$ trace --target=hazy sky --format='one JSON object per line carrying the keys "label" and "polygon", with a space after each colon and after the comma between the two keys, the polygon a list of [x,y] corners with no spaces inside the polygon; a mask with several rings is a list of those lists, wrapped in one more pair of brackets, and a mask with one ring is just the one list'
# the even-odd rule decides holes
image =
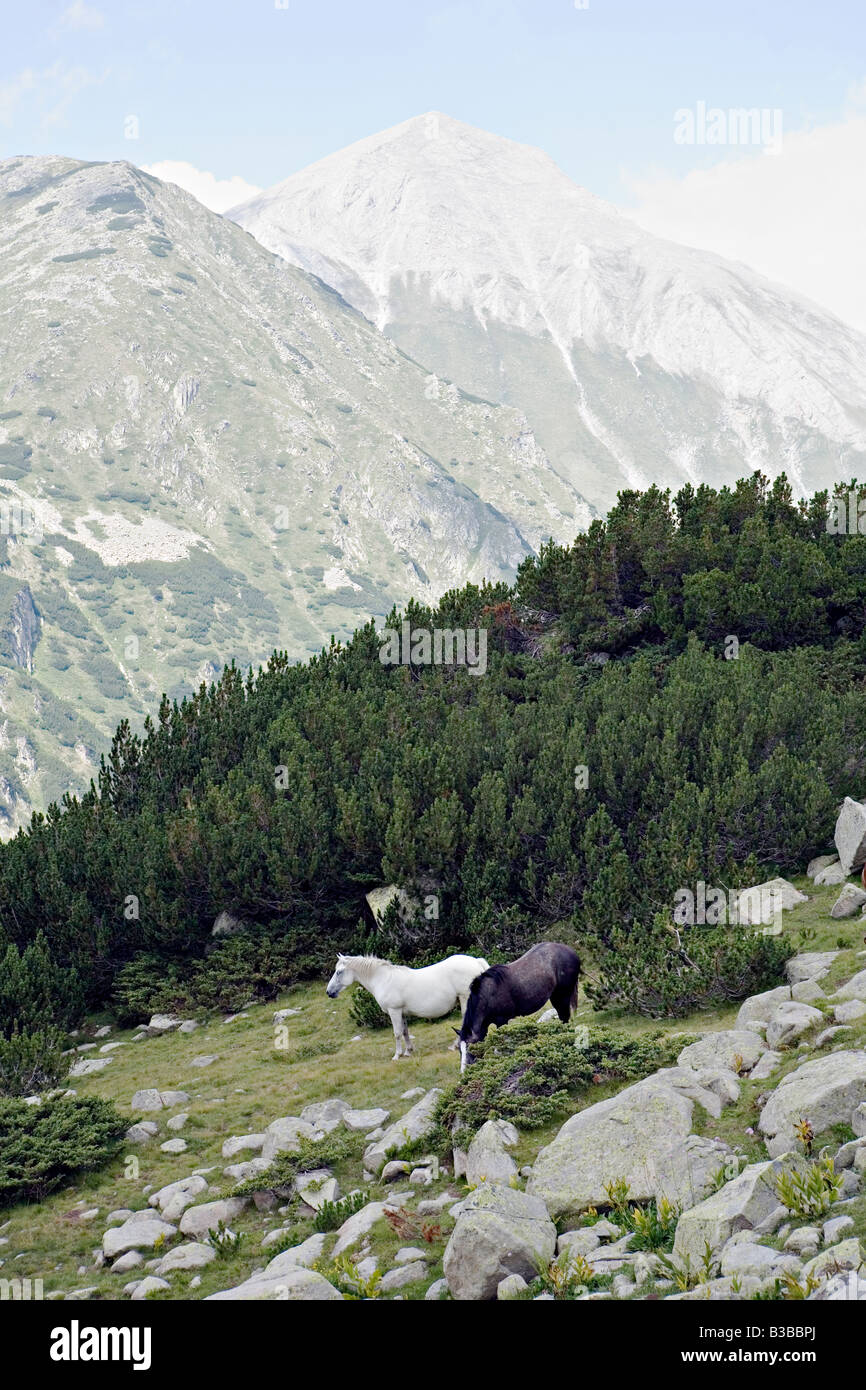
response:
{"label": "hazy sky", "polygon": [[[654,231],[733,256],[806,291],[866,330],[863,230],[866,218],[866,9],[863,0],[590,0],[585,9],[568,0],[288,0],[30,0],[22,5],[3,0],[0,17],[0,155],[60,153],[86,159],[128,159],[181,181],[218,210],[357,139],[432,108],[547,151],[573,179],[624,208]],[[731,108],[758,108],[764,123],[747,132],[727,117]]]}

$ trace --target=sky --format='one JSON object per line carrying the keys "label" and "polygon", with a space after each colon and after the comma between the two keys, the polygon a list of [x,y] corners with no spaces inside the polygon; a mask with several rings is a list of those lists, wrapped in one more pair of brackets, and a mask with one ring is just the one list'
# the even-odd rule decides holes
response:
{"label": "sky", "polygon": [[[546,151],[570,177],[659,234],[737,259],[807,294],[866,332],[866,5],[857,0],[576,0],[107,0],[0,0],[0,156],[55,153],[91,160],[126,159],[182,184],[219,212],[351,142],[432,109]],[[755,111],[754,121],[730,116],[736,110]]]}

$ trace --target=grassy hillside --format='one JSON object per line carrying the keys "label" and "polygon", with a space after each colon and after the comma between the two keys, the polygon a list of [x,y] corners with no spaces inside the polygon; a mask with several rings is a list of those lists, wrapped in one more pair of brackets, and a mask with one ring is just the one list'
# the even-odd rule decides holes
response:
{"label": "grassy hillside", "polygon": [[[391,1063],[391,1031],[358,1030],[350,1015],[348,996],[330,1002],[321,979],[285,992],[276,1005],[300,1010],[288,1023],[288,1049],[274,1048],[273,1004],[252,1006],[230,1023],[213,1017],[191,1035],[176,1034],[134,1042],[135,1030],[112,1030],[109,1041],[123,1043],[104,1072],[74,1081],[76,1093],[113,1099],[128,1119],[156,1118],[161,1132],[151,1145],[126,1148],[118,1160],[37,1205],[17,1205],[2,1225],[4,1274],[43,1278],[46,1292],[58,1294],[89,1287],[94,1298],[118,1298],[125,1283],[145,1272],[139,1269],[120,1276],[92,1264],[110,1210],[145,1206],[147,1193],[198,1169],[207,1170],[208,1199],[229,1195],[235,1184],[223,1174],[222,1144],[230,1136],[258,1132],[277,1117],[294,1114],[312,1102],[339,1096],[359,1108],[382,1106],[398,1118],[413,1102],[401,1096],[411,1088],[450,1087],[457,1080],[458,1060],[449,1048],[452,1020],[413,1023],[417,1053],[405,1062]],[[811,899],[785,916],[785,937],[791,949],[841,949],[825,986],[826,991],[864,966],[863,921],[833,922],[828,915],[839,889],[817,888],[800,877],[794,881]],[[171,1291],[155,1294],[159,1298],[198,1298],[241,1282],[281,1248],[261,1250],[262,1236],[292,1218],[250,1207],[231,1226],[245,1237],[238,1255],[205,1268],[195,1289],[187,1272],[170,1274]],[[723,1138],[751,1160],[763,1155],[762,1143],[747,1132],[756,1122],[755,1100],[803,1058],[794,1048],[770,1083],[743,1081],[740,1099],[715,1121],[695,1108],[696,1128]],[[588,1097],[574,1098],[557,1119],[543,1128],[522,1132],[516,1156],[520,1165],[531,1161],[571,1111],[603,1098],[613,1088],[595,1088]],[[576,1023],[613,1026],[635,1037],[654,1031],[658,1024],[620,1011],[594,1011],[582,993]],[[430,1283],[441,1275],[441,1257],[453,1222],[446,1208],[426,1220],[439,1227],[428,1247],[428,1278],[401,1291],[406,1298],[421,1298]],[[186,1090],[190,1104],[145,1116],[133,1115],[128,1106],[134,1092],[145,1087]],[[677,1038],[734,1024],[736,1005],[662,1024],[665,1034]],[[334,1165],[343,1194],[361,1186],[373,1201],[395,1189],[362,1182],[361,1138],[354,1154]],[[370,1248],[385,1269],[400,1246],[426,1244],[418,1235],[399,1234],[380,1222],[371,1235]],[[189,1147],[181,1156],[161,1153],[159,1144],[173,1135],[166,1120],[183,1109],[190,1117],[180,1133]],[[450,1190],[457,1201],[467,1188],[445,1175],[431,1188],[415,1188],[404,1204],[414,1214],[419,1200]],[[866,1022],[861,1019],[844,1036],[844,1047],[866,1046]],[[311,1224],[296,1219],[285,1244],[294,1244],[311,1232]],[[858,1233],[866,1234],[865,1196],[854,1214]],[[124,1175],[129,1154],[139,1158],[140,1170],[133,1179]],[[191,1065],[192,1058],[212,1053],[218,1059],[202,1070]],[[108,1019],[91,1016],[79,1043]],[[393,1186],[407,1192],[405,1181]]]}

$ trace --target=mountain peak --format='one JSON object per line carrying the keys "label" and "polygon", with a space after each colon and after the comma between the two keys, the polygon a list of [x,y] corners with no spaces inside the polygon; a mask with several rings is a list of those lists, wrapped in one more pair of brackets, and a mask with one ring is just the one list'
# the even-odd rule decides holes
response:
{"label": "mountain peak", "polygon": [[543,152],[431,110],[332,154],[227,214],[273,252],[324,279],[416,359],[480,397],[520,406],[563,477],[595,506],[606,509],[623,486],[733,481],[755,467],[773,476],[784,468],[801,494],[861,471],[866,457],[866,339],[802,297],[718,256],[659,240],[574,182]]}

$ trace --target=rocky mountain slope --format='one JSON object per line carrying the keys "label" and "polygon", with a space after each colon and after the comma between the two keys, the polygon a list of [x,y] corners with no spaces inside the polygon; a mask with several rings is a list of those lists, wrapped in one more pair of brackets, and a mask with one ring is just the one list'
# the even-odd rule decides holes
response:
{"label": "rocky mountain slope", "polygon": [[274,257],[237,226],[203,208],[191,196],[124,163],[87,164],[62,157],[0,161],[0,819],[6,835],[38,804],[85,785],[119,718],[139,719],[164,689],[178,696],[231,660],[259,662],[277,646],[299,659],[412,596],[429,600],[457,582],[512,576],[519,561],[549,533],[567,540],[589,520],[587,505],[550,465],[521,414],[473,398],[431,376],[323,283]]}
{"label": "rocky mountain slope", "polygon": [[866,452],[866,338],[793,291],[769,282],[742,266],[656,238],[574,183],[543,153],[432,112],[363,140],[301,171],[228,213],[272,251],[322,277],[416,359],[475,394],[521,407],[559,472],[597,508],[607,509],[621,487],[708,482],[718,487],[758,467],[773,477],[784,469],[801,494],[862,473]]}
{"label": "rocky mountain slope", "polygon": [[[675,1063],[618,1088],[605,1082],[570,1097],[559,1117],[539,1128],[493,1116],[452,1148],[431,1130],[439,1097],[458,1080],[449,1019],[413,1022],[417,1049],[411,1058],[391,1063],[388,1032],[357,1029],[346,999],[328,1000],[322,981],[292,989],[279,1006],[251,1002],[238,1014],[201,1021],[157,1016],[133,1031],[94,1018],[74,1040],[77,1050],[70,1085],[80,1095],[112,1099],[129,1120],[124,1156],[43,1201],[14,1206],[4,1227],[6,1264],[22,1279],[45,1276],[47,1298],[337,1300],[344,1296],[473,1301],[497,1298],[670,1299],[866,1299],[866,969],[862,916],[839,914],[840,882],[821,882],[828,855],[795,880],[804,898],[782,917],[791,947],[807,936],[808,949],[790,959],[784,983],[735,1006],[663,1024]],[[640,1041],[660,1025],[618,1015],[618,1036]],[[562,1034],[562,1025],[542,1017],[526,1026],[542,1046]],[[612,1022],[581,1001],[574,1024],[584,1030]],[[809,1194],[779,1179],[821,1173],[829,1177]],[[219,1251],[219,1222],[240,1240]],[[814,1136],[809,1151],[797,1134],[805,1120]],[[636,1210],[658,1219],[642,1228]]]}

